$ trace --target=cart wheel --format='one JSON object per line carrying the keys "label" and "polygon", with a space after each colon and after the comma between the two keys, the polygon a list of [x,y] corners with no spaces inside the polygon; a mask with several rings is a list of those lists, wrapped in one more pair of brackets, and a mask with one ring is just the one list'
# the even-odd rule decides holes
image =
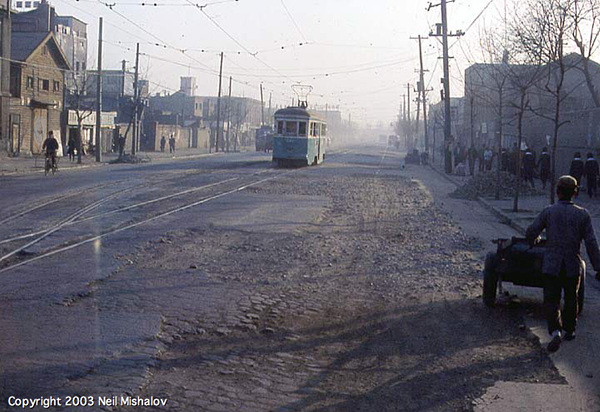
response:
{"label": "cart wheel", "polygon": [[578,306],[577,315],[581,315],[584,306],[585,288],[585,277],[586,276],[582,277],[577,299],[578,299]]}
{"label": "cart wheel", "polygon": [[498,282],[498,278],[495,271],[497,259],[495,253],[489,253],[486,258],[485,263],[484,269],[483,292],[483,301],[486,306],[490,307],[494,307],[496,302],[497,286]]}

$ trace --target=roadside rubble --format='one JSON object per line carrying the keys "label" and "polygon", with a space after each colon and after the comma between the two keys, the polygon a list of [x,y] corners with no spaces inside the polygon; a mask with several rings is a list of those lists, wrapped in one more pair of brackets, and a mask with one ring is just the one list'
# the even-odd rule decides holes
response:
{"label": "roadside rubble", "polygon": [[146,155],[147,156],[142,156],[126,154],[123,154],[123,156],[109,162],[110,164],[127,163],[131,163],[135,164],[140,163],[146,163],[151,162],[151,158]]}
{"label": "roadside rubble", "polygon": [[[456,198],[470,200],[476,200],[481,197],[488,197],[495,196],[497,184],[497,176],[495,172],[479,174],[471,178],[463,185],[458,187],[455,191],[450,194],[451,197]],[[516,180],[515,176],[506,172],[501,172],[500,198],[513,197],[515,194],[516,184]],[[546,193],[541,189],[539,180],[535,183],[539,186],[533,189],[529,183],[522,181],[519,194],[522,196],[536,196]]]}

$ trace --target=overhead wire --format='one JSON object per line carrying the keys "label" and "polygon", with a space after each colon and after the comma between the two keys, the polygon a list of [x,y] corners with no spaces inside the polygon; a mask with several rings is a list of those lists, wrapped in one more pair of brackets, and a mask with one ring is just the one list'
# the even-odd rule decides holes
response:
{"label": "overhead wire", "polygon": [[307,40],[303,32],[289,10],[284,1],[285,0],[280,0],[281,4],[298,32],[303,40],[304,41],[306,42]]}

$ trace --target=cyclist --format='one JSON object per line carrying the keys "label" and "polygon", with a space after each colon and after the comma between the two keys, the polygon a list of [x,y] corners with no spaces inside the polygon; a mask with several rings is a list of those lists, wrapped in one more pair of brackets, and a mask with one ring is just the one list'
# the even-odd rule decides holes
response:
{"label": "cyclist", "polygon": [[51,164],[52,168],[57,169],[57,153],[59,148],[59,144],[57,140],[53,137],[53,131],[49,131],[48,136],[44,141],[42,145],[42,150],[45,150],[45,155],[47,159],[50,158],[51,160]]}

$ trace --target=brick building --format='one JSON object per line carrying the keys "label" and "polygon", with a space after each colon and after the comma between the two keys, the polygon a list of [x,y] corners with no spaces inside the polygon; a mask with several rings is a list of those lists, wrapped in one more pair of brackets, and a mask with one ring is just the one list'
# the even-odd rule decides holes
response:
{"label": "brick building", "polygon": [[61,138],[61,112],[63,108],[63,93],[65,74],[71,68],[52,32],[45,33],[35,32],[13,32],[11,43],[10,92],[12,97],[10,105],[11,129],[11,150],[13,154],[25,153],[40,154],[42,143],[48,132],[52,130],[56,138],[64,144],[64,138]]}

